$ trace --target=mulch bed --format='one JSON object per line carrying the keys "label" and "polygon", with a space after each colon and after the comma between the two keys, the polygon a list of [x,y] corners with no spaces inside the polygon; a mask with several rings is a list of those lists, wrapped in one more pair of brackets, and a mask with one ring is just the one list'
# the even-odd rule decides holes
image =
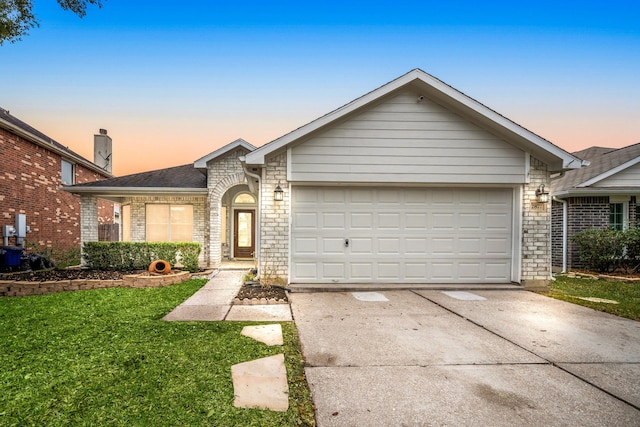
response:
{"label": "mulch bed", "polygon": [[[11,280],[36,282],[70,280],[80,279],[93,280],[121,280],[124,275],[147,273],[146,271],[142,270],[124,272],[118,271],[89,270],[83,269],[70,269],[68,270],[55,270],[19,272],[13,273],[4,273],[0,275],[0,280]],[[272,301],[284,302],[288,302],[287,296],[285,290],[279,287],[265,287],[255,284],[244,284],[237,295],[237,299],[243,301],[259,300],[264,299]]]}
{"label": "mulch bed", "polygon": [[1,280],[12,280],[37,282],[48,281],[73,280],[77,279],[98,280],[121,280],[124,275],[143,273],[145,271],[131,271],[127,272],[115,271],[91,270],[76,269],[71,269],[67,270],[59,270],[33,271],[10,273],[3,273],[0,277]]}
{"label": "mulch bed", "polygon": [[281,301],[284,302],[288,302],[288,298],[284,289],[279,287],[271,286],[273,287],[265,287],[258,284],[250,284],[244,283],[236,297],[236,299],[243,301],[248,300],[257,300],[261,299]]}

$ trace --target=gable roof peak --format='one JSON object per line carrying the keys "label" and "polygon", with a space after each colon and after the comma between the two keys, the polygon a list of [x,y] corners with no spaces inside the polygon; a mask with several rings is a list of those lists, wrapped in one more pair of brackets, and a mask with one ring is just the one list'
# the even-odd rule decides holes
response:
{"label": "gable roof peak", "polygon": [[483,127],[547,164],[550,171],[559,171],[580,168],[583,164],[582,160],[512,121],[435,77],[418,68],[414,68],[407,73],[320,117],[249,153],[246,157],[247,164],[264,165],[266,156],[315,132],[321,131],[337,121],[357,112],[388,96],[400,89],[411,85],[419,94],[464,117],[468,120]]}
{"label": "gable roof peak", "polygon": [[245,148],[249,152],[256,150],[256,147],[241,138],[235,139],[237,140],[231,142],[216,150],[194,161],[194,167],[200,169],[206,169],[207,163],[239,147]]}

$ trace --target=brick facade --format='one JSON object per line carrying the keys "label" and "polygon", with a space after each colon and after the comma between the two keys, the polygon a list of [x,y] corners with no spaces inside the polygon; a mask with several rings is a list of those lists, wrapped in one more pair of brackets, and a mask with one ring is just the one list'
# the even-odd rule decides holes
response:
{"label": "brick facade", "polygon": [[[280,151],[266,159],[266,166],[263,170],[261,202],[261,209],[260,270],[262,275],[267,274],[272,277],[278,276],[287,281],[288,277],[289,243],[290,190],[287,180],[287,160],[286,151]],[[283,191],[283,201],[274,202],[274,190],[279,183]]]}
{"label": "brick facade", "polygon": [[[35,250],[53,249],[64,250],[80,247],[81,232],[80,225],[80,198],[61,190],[61,155],[33,143],[0,127],[0,150],[2,160],[0,164],[0,225],[15,225],[15,214],[22,213],[26,215],[27,225],[31,228],[26,238],[26,246],[35,246]],[[79,184],[107,178],[79,164],[75,164],[75,181]],[[114,208],[112,203],[99,201],[96,208],[99,224],[114,223]],[[8,243],[15,244],[13,237]]]}
{"label": "brick facade", "polygon": [[562,254],[563,248],[563,203],[554,200],[552,203],[551,224],[552,258],[552,266],[554,271],[561,271],[563,266],[563,258]]}
{"label": "brick facade", "polygon": [[[227,153],[222,156],[212,160],[207,165],[207,186],[209,190],[208,195],[209,219],[208,224],[209,228],[208,232],[209,238],[207,250],[210,263],[215,266],[221,262],[224,256],[228,257],[230,253],[229,246],[231,242],[221,243],[221,237],[223,232],[228,232],[228,230],[221,230],[222,224],[221,216],[222,200],[228,190],[237,185],[246,185],[247,181],[241,164],[238,159],[248,153],[247,149],[240,147]],[[230,217],[231,213],[231,209],[227,209],[227,227],[231,224]]]}
{"label": "brick facade", "polygon": [[522,243],[521,282],[526,287],[546,286],[551,277],[551,203],[538,204],[536,200],[536,191],[542,183],[549,188],[549,174],[545,164],[535,158],[531,158],[530,166],[530,182],[524,185],[523,192],[522,221]]}

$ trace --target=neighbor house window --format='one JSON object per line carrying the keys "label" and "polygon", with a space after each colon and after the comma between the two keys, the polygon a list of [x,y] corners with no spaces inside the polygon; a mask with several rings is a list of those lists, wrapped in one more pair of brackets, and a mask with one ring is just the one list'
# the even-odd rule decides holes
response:
{"label": "neighbor house window", "polygon": [[193,205],[150,204],[146,205],[146,241],[151,242],[157,241],[174,242],[188,242],[192,241],[193,214]]}
{"label": "neighbor house window", "polygon": [[622,231],[624,227],[624,203],[611,203],[610,205],[609,224],[609,228]]}
{"label": "neighbor house window", "polygon": [[61,180],[63,185],[73,185],[74,183],[75,171],[74,164],[63,159],[61,161]]}

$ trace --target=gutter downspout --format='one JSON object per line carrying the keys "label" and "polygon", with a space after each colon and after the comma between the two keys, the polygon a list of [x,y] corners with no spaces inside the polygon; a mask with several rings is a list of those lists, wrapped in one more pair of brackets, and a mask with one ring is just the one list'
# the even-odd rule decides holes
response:
{"label": "gutter downspout", "polygon": [[256,252],[254,255],[256,259],[256,269],[258,273],[257,275],[259,276],[260,270],[260,260],[259,253],[260,255],[261,229],[261,205],[262,207],[261,198],[261,176],[257,174],[250,172],[247,167],[246,162],[246,157],[242,155],[239,159],[244,172],[248,177],[255,178],[258,182],[257,194],[258,198],[258,207],[256,223]]}
{"label": "gutter downspout", "polygon": [[554,196],[552,200],[562,203],[563,207],[562,218],[562,273],[567,273],[568,243],[568,203],[566,200],[560,199]]}

